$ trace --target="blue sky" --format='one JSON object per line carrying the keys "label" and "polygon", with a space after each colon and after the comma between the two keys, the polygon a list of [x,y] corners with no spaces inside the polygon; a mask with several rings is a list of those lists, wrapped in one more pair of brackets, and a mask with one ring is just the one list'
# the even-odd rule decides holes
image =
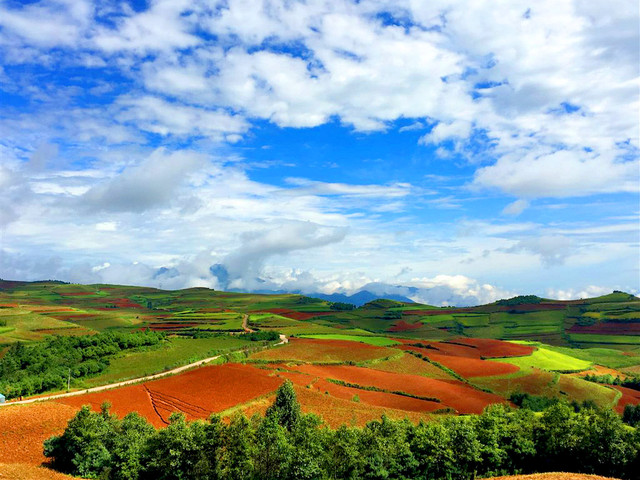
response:
{"label": "blue sky", "polygon": [[565,299],[640,288],[639,15],[637,2],[527,1],[286,1],[267,0],[111,2],[54,0],[30,2],[0,1],[0,277],[27,280],[53,278],[82,283],[105,282],[179,288],[198,285],[222,289],[352,293],[361,289],[411,295],[415,300],[438,304],[475,304],[525,292]]}

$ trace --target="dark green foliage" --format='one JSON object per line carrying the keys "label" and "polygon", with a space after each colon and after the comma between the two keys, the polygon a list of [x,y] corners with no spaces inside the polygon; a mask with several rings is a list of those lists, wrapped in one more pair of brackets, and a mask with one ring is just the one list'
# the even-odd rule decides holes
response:
{"label": "dark green foliage", "polygon": [[65,388],[69,379],[81,378],[99,373],[109,365],[108,357],[123,350],[159,344],[165,336],[161,333],[146,331],[133,333],[108,333],[80,336],[55,336],[47,337],[44,342],[26,346],[19,342],[11,346],[5,355],[0,360],[0,389],[8,399],[26,395],[30,395]]}
{"label": "dark green foliage", "polygon": [[45,456],[52,458],[54,467],[64,472],[72,472],[76,475],[88,478],[96,478],[105,471],[109,471],[113,462],[112,453],[114,449],[117,427],[119,422],[113,416],[108,413],[108,405],[104,404],[100,414],[93,414],[88,406],[84,406],[69,423],[67,428],[61,436],[53,436],[44,443],[44,452]]}
{"label": "dark green foliage", "polygon": [[558,402],[538,415],[529,410],[513,410],[505,405],[490,406],[480,415],[446,417],[441,420],[415,425],[406,420],[397,422],[384,417],[361,428],[342,427],[330,431],[315,415],[302,415],[290,382],[278,391],[277,399],[264,418],[235,416],[227,426],[215,416],[208,421],[185,422],[184,415],[173,414],[169,427],[156,431],[135,413],[120,421],[110,415],[106,407],[99,413],[92,413],[86,406],[70,422],[64,433],[45,442],[45,455],[51,458],[55,467],[65,472],[86,477],[124,480],[233,479],[277,479],[290,480],[331,479],[369,479],[468,480],[479,477],[549,471],[566,471],[606,475],[630,480],[635,478],[640,461],[640,432],[624,425],[620,417],[611,410],[582,409],[578,413],[569,404]]}
{"label": "dark green foliage", "polygon": [[522,295],[514,297],[508,299],[498,300],[495,305],[507,306],[511,306],[525,304],[538,304],[545,300],[535,295]]}
{"label": "dark green foliage", "polygon": [[509,398],[516,406],[530,410],[540,412],[559,402],[559,399],[550,397],[534,395],[527,393],[515,392]]}
{"label": "dark green foliage", "polygon": [[340,311],[350,311],[355,309],[356,308],[354,304],[342,302],[333,302],[329,305],[331,310]]}
{"label": "dark green foliage", "polygon": [[640,377],[631,377],[622,379],[618,376],[614,377],[610,374],[603,375],[585,375],[584,378],[585,380],[597,383],[612,385],[617,385],[622,386],[636,390],[640,390]]}
{"label": "dark green foliage", "polygon": [[267,409],[266,416],[269,417],[277,417],[277,422],[290,431],[296,426],[301,416],[300,405],[297,399],[291,380],[286,380],[282,386],[278,389],[274,403]]}
{"label": "dark green foliage", "polygon": [[623,422],[627,424],[635,427],[640,425],[640,405],[633,405],[629,404],[625,406],[623,414]]}
{"label": "dark green foliage", "polygon": [[243,337],[251,341],[274,341],[279,339],[279,332],[273,331],[258,331],[247,334]]}

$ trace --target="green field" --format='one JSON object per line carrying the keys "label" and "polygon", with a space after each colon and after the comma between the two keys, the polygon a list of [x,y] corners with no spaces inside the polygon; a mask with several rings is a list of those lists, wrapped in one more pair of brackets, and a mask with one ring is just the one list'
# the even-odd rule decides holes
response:
{"label": "green field", "polygon": [[553,371],[580,371],[592,367],[592,362],[583,360],[539,346],[531,355],[522,357],[500,358],[499,361],[513,364],[518,366],[522,369],[527,369],[536,368]]}

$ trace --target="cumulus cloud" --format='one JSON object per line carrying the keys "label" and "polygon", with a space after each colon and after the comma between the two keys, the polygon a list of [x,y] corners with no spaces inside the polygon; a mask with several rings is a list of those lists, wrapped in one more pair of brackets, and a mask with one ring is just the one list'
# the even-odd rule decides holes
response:
{"label": "cumulus cloud", "polygon": [[113,178],[98,184],[93,187],[78,199],[80,204],[94,210],[105,211],[122,211],[141,212],[148,209],[166,205],[172,200],[178,187],[183,183],[190,174],[204,167],[206,161],[204,157],[195,153],[175,152],[168,152],[163,149],[158,149],[147,158],[138,164],[129,167]]}
{"label": "cumulus cloud", "polygon": [[577,246],[575,240],[569,237],[561,235],[544,235],[536,237],[530,237],[519,240],[514,246],[505,250],[510,253],[515,253],[524,251],[539,256],[543,264],[548,267],[562,264],[569,256],[577,254]]}
{"label": "cumulus cloud", "polygon": [[638,290],[630,287],[618,287],[612,288],[594,285],[589,285],[579,289],[568,288],[570,289],[547,289],[547,297],[560,300],[573,300],[585,298],[590,298],[610,294],[615,289],[624,291],[633,294],[638,294]]}
{"label": "cumulus cloud", "polygon": [[344,239],[347,232],[346,228],[324,226],[307,222],[288,222],[274,229],[263,231],[245,233],[242,237],[241,246],[223,259],[220,265],[216,265],[211,269],[223,283],[232,288],[243,288],[256,289],[265,260],[275,255],[284,255],[295,250],[305,250],[338,242]]}

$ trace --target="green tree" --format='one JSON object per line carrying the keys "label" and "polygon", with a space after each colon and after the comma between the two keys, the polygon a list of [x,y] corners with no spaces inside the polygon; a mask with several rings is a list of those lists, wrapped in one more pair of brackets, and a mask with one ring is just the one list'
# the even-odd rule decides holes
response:
{"label": "green tree", "polygon": [[290,380],[286,380],[277,391],[274,403],[267,409],[266,416],[277,416],[279,423],[290,431],[295,427],[299,420],[301,415],[300,406],[292,383]]}
{"label": "green tree", "polygon": [[117,480],[136,480],[143,467],[142,456],[147,443],[155,432],[154,428],[148,423],[146,419],[135,412],[125,416],[120,424],[113,441],[111,455],[112,465],[110,478]]}
{"label": "green tree", "polygon": [[53,436],[44,443],[44,455],[52,460],[53,465],[59,470],[70,474],[87,478],[96,478],[111,467],[111,452],[119,421],[113,416],[108,413],[109,405],[104,403],[100,413],[92,413],[89,406],[83,406],[73,419],[69,421],[67,428],[61,436]]}
{"label": "green tree", "polygon": [[221,478],[232,480],[243,480],[253,478],[254,469],[253,460],[254,456],[253,452],[255,447],[255,433],[253,427],[246,417],[238,415],[232,418],[230,424],[223,430],[221,438],[222,446],[220,450],[218,469]]}
{"label": "green tree", "polygon": [[205,424],[201,421],[186,423],[184,413],[173,413],[169,418],[169,425],[165,428],[158,431],[147,443],[145,458],[145,469],[142,478],[160,480],[187,480],[205,478],[200,473],[205,453],[202,447],[206,440],[206,431]]}

